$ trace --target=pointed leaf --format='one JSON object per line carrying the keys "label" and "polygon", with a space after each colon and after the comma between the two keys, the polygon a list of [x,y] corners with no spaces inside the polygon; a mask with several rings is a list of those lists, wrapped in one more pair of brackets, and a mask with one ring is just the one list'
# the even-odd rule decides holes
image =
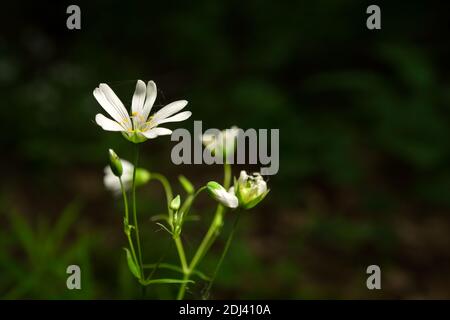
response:
{"label": "pointed leaf", "polygon": [[140,279],[140,273],[139,269],[134,260],[131,253],[128,248],[124,248],[125,252],[126,250],[126,255],[128,266],[132,274],[138,279]]}
{"label": "pointed leaf", "polygon": [[144,285],[157,284],[172,284],[189,283],[193,283],[195,282],[191,280],[173,279],[168,278],[164,279],[154,279],[140,282]]}
{"label": "pointed leaf", "polygon": [[179,181],[182,186],[187,193],[190,194],[194,193],[194,187],[193,185],[185,176],[181,175],[177,178],[179,178]]}

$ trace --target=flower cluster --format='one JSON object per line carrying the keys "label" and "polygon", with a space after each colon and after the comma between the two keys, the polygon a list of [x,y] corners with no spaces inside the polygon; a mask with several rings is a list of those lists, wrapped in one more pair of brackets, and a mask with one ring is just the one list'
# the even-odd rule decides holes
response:
{"label": "flower cluster", "polygon": [[[225,160],[224,169],[224,185],[211,181],[196,190],[193,184],[184,176],[179,176],[179,181],[186,193],[185,200],[179,194],[174,198],[169,181],[161,174],[138,167],[138,152],[134,164],[120,157],[110,148],[109,153],[109,165],[104,170],[104,185],[116,195],[122,194],[124,203],[124,232],[128,240],[128,247],[124,248],[129,269],[143,286],[155,283],[180,284],[177,299],[183,299],[187,283],[192,283],[191,276],[196,275],[206,278],[196,267],[219,233],[225,208],[251,209],[263,200],[269,192],[266,182],[259,173],[248,174],[243,170],[230,188],[232,166]],[[170,135],[172,130],[159,126],[166,123],[184,121],[193,114],[189,111],[182,111],[188,103],[185,99],[172,102],[151,115],[151,112],[157,96],[156,84],[151,80],[146,84],[138,79],[132,100],[130,114],[110,86],[102,83],[93,92],[95,98],[111,119],[99,113],[95,117],[96,123],[105,130],[119,132],[128,140],[136,144],[164,135]],[[158,263],[155,268],[167,267],[173,270],[181,270],[184,279],[152,279],[154,269],[146,279],[145,271],[148,265],[143,263],[137,215],[136,188],[152,180],[158,180],[162,185],[167,197],[167,214],[156,216],[151,220],[161,220],[157,224],[172,236],[180,259],[181,267]],[[195,199],[203,189],[219,203],[210,228],[193,256],[192,261],[188,263],[181,238],[182,228]],[[205,134],[202,138],[203,144],[213,154],[218,154],[226,158],[234,155],[239,128],[233,127],[214,134]],[[132,190],[132,214],[128,205],[129,201],[127,193]],[[228,244],[223,253],[224,257],[228,248]],[[231,242],[232,234],[227,242]]]}

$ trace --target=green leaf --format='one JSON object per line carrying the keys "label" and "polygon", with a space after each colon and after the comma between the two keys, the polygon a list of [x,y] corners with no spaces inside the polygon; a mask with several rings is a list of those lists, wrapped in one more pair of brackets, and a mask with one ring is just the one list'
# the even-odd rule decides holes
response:
{"label": "green leaf", "polygon": [[140,273],[139,269],[134,260],[132,256],[130,251],[126,248],[123,249],[126,251],[126,254],[128,266],[132,274],[138,279],[140,279]]}
{"label": "green leaf", "polygon": [[36,243],[36,236],[30,225],[26,219],[21,215],[15,211],[13,212],[9,212],[9,219],[14,234],[17,238],[22,247],[26,252],[29,257],[33,259],[36,255],[36,249],[35,251]]}
{"label": "green leaf", "polygon": [[180,183],[184,189],[188,194],[193,194],[195,189],[193,185],[185,176],[181,175],[178,178]]}
{"label": "green leaf", "polygon": [[[183,270],[181,267],[174,265],[166,263],[159,263],[154,264],[147,264],[143,266],[146,269],[153,269],[157,267],[161,269],[166,269],[174,271],[183,274]],[[197,276],[203,280],[208,281],[210,281],[210,277],[209,277],[202,272],[198,270],[194,270],[193,269],[192,274]]]}
{"label": "green leaf", "polygon": [[160,223],[155,223],[158,225],[164,230],[168,232],[168,233],[172,235],[173,234],[167,227]]}
{"label": "green leaf", "polygon": [[164,279],[154,279],[150,280],[142,281],[141,282],[142,285],[159,284],[171,284],[190,283],[194,283],[194,281],[190,280],[174,279],[166,278]]}
{"label": "green leaf", "polygon": [[169,220],[169,216],[166,214],[158,214],[156,215],[155,215],[151,217],[151,221],[164,221],[168,222]]}
{"label": "green leaf", "polygon": [[55,243],[61,243],[66,236],[76,220],[78,216],[81,206],[80,202],[72,202],[64,209],[61,215],[49,236],[53,239],[50,240]]}

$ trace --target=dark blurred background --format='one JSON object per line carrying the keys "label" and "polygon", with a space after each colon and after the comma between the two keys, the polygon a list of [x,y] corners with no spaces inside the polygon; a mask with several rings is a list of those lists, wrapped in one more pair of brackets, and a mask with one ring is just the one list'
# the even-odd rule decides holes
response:
{"label": "dark blurred background", "polygon": [[[91,92],[101,82],[107,82],[129,107],[136,80],[154,80],[159,87],[157,107],[178,99],[187,99],[194,116],[186,122],[170,125],[192,127],[193,120],[202,120],[205,127],[280,128],[280,171],[267,182],[272,191],[263,203],[245,216],[213,290],[213,298],[278,298],[299,299],[322,298],[450,298],[450,201],[449,130],[450,99],[448,7],[437,1],[408,1],[374,2],[382,8],[382,30],[371,31],[366,28],[366,9],[370,2],[360,1],[208,1],[76,2],[81,8],[81,30],[66,29],[68,2],[2,3],[0,19],[0,111],[1,123],[0,192],[0,298],[27,298],[140,298],[140,289],[127,268],[123,251],[122,214],[120,201],[105,190],[101,179],[107,160],[107,148],[112,147],[124,158],[132,159],[131,145],[118,134],[104,132],[94,122],[95,114],[102,111]],[[166,136],[142,144],[142,166],[166,174],[176,186],[178,174],[184,173],[197,187],[213,178],[221,181],[221,166],[174,166],[169,159],[173,142]],[[178,262],[168,236],[148,219],[164,210],[163,192],[154,182],[139,191],[141,220],[146,260],[155,262],[168,250],[167,262]],[[189,257],[213,216],[214,204],[204,195],[196,206],[202,220],[188,225],[184,231]],[[206,273],[212,273],[233,219],[227,216],[224,232],[199,268]],[[67,291],[65,270],[68,264],[79,264],[82,270],[82,290]],[[374,263],[382,267],[382,291],[366,289],[366,267]],[[173,298],[176,286],[149,286],[147,298]],[[200,298],[205,283],[199,282],[190,287],[187,298]],[[245,166],[232,168],[237,176]]]}

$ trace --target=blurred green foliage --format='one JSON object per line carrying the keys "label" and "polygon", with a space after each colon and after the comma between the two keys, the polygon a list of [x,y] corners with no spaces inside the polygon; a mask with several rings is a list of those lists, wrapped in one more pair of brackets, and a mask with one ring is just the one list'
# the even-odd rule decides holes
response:
{"label": "blurred green foliage", "polygon": [[[2,275],[0,285],[0,291],[4,294],[1,298],[10,299],[44,299],[79,298],[88,299],[93,297],[92,278],[89,266],[91,254],[90,250],[92,241],[87,234],[76,235],[75,240],[68,242],[69,232],[79,214],[79,205],[71,203],[61,214],[57,221],[52,226],[46,218],[39,219],[34,223],[25,219],[20,213],[13,209],[2,211],[2,219],[5,213],[9,228],[2,232],[0,242],[0,264],[2,268]],[[78,291],[65,290],[66,268],[72,264],[79,264],[83,266],[83,291]]]}
{"label": "blurred green foliage", "polygon": [[[102,168],[107,162],[106,150],[111,147],[126,158],[132,156],[128,144],[120,135],[103,133],[92,120],[100,110],[91,92],[101,82],[108,82],[128,106],[136,79],[155,80],[159,88],[157,106],[186,97],[194,120],[203,120],[205,127],[280,128],[280,171],[267,182],[272,190],[264,206],[247,215],[215,286],[214,298],[346,298],[449,297],[449,281],[442,280],[450,268],[448,249],[450,200],[449,131],[450,94],[449,63],[450,45],[444,40],[448,10],[442,2],[430,1],[391,2],[382,4],[382,31],[373,33],[365,28],[365,1],[205,1],[188,2],[165,1],[137,3],[81,2],[82,30],[70,31],[65,28],[66,4],[38,3],[23,7],[17,2],[7,4],[0,40],[0,71],[2,135],[1,179],[0,272],[0,298],[140,298],[126,267],[122,247],[120,208],[102,187]],[[144,145],[142,166],[167,174],[174,183],[181,172],[198,186],[221,174],[221,167],[175,166],[170,163],[170,139],[158,139]],[[140,212],[144,224],[145,254],[156,263],[166,248],[150,217],[162,211],[162,192],[152,184],[140,193],[145,203]],[[81,264],[88,279],[79,293],[65,290],[65,267],[70,263]],[[365,287],[365,266],[378,263],[383,269],[383,293],[369,292]],[[213,213],[205,199],[196,210],[202,221],[190,224],[191,242],[197,242]],[[222,237],[200,269],[208,273],[212,271],[223,244]],[[147,298],[172,298],[174,289],[155,286],[148,290]],[[199,298],[204,285],[200,280],[189,290],[190,297]],[[68,205],[75,196],[84,206]]]}

